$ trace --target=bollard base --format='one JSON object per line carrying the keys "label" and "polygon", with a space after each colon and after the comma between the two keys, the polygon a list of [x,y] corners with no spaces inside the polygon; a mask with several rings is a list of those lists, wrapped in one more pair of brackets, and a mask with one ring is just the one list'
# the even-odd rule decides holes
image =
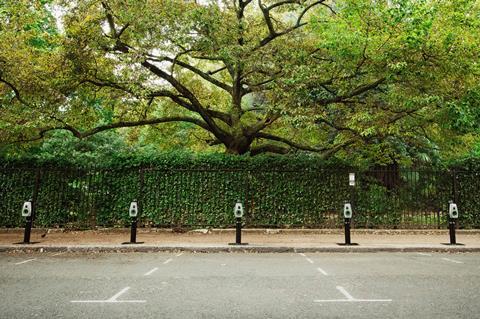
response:
{"label": "bollard base", "polygon": [[345,243],[337,243],[337,245],[344,246],[357,246],[360,244],[356,243],[351,243],[349,244]]}
{"label": "bollard base", "polygon": [[228,243],[228,245],[248,245],[248,243]]}
{"label": "bollard base", "polygon": [[15,243],[12,244],[16,245],[29,245],[38,244],[41,242],[19,242]]}
{"label": "bollard base", "polygon": [[122,245],[133,245],[140,244],[144,244],[144,242],[123,242]]}

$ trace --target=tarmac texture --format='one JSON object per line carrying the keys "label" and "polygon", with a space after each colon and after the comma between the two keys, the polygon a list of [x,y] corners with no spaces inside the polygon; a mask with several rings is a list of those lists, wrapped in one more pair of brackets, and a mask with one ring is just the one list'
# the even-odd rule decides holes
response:
{"label": "tarmac texture", "polygon": [[229,253],[205,254],[184,252],[158,253],[91,254],[79,253],[0,253],[0,313],[2,318],[269,318],[478,318],[480,312],[480,253],[451,254],[439,253],[292,253],[275,254]]}

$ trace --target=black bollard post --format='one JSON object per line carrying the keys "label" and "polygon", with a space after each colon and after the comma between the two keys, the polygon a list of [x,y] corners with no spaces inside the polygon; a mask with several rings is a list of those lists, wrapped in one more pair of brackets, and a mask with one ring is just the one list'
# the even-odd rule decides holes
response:
{"label": "black bollard post", "polygon": [[125,242],[121,244],[143,244],[143,242],[137,242],[136,239],[137,231],[138,213],[139,209],[137,208],[139,207],[138,202],[135,200],[131,202],[129,210],[129,215],[131,219],[131,231],[130,242]]}
{"label": "black bollard post", "polygon": [[455,235],[456,228],[456,224],[455,219],[451,218],[449,218],[449,226],[450,244],[452,245],[456,245],[456,233]]}
{"label": "black bollard post", "polygon": [[236,243],[237,245],[241,245],[241,232],[242,224],[241,219],[242,218],[238,217],[236,219]]}
{"label": "black bollard post", "polygon": [[450,245],[457,245],[455,232],[456,230],[456,222],[459,217],[458,208],[456,203],[452,200],[449,203],[448,224],[450,241]]}
{"label": "black bollard post", "polygon": [[22,212],[22,216],[26,218],[26,221],[24,233],[24,237],[23,244],[30,244],[31,231],[33,222],[33,204],[32,200],[28,201],[23,204]]}
{"label": "black bollard post", "polygon": [[23,243],[26,244],[30,244],[30,239],[32,224],[32,218],[33,217],[30,216],[26,217],[26,221],[24,234],[24,238]]}
{"label": "black bollard post", "polygon": [[236,238],[235,243],[229,243],[229,245],[249,245],[246,243],[242,243],[241,239],[242,223],[242,219],[244,212],[243,205],[241,202],[237,202],[234,208],[234,214],[236,221],[235,225],[236,231]]}
{"label": "black bollard post", "polygon": [[351,219],[350,218],[346,218],[344,219],[345,231],[345,245],[351,245],[350,227],[351,223]]}
{"label": "black bollard post", "polygon": [[137,217],[135,216],[136,217],[132,217],[131,222],[131,236],[130,243],[134,244],[135,242],[136,244],[136,240],[137,224]]}
{"label": "black bollard post", "polygon": [[345,201],[344,206],[343,216],[344,218],[344,230],[345,242],[343,243],[338,243],[338,245],[343,245],[348,246],[353,245],[357,245],[356,243],[352,243],[351,240],[351,225],[353,214],[353,212],[351,204],[347,201]]}

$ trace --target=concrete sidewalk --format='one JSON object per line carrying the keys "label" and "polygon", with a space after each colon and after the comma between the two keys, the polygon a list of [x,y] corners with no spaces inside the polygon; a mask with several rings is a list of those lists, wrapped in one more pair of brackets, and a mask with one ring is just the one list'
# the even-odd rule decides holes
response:
{"label": "concrete sidewalk", "polygon": [[32,232],[31,240],[34,244],[27,245],[17,244],[23,240],[23,229],[0,229],[0,252],[15,252],[46,251],[57,252],[67,251],[74,252],[149,252],[172,251],[220,252],[378,252],[480,252],[480,230],[457,230],[457,243],[464,244],[453,246],[443,244],[449,242],[448,230],[352,230],[352,242],[359,244],[354,246],[342,246],[337,244],[344,242],[343,230],[307,229],[245,229],[242,233],[242,242],[249,244],[242,246],[234,246],[227,244],[235,241],[235,231],[231,229],[202,229],[181,233],[175,232],[170,229],[139,229],[137,236],[137,242],[144,242],[136,245],[121,245],[130,239],[130,229],[106,229],[91,231],[75,231],[36,229]]}

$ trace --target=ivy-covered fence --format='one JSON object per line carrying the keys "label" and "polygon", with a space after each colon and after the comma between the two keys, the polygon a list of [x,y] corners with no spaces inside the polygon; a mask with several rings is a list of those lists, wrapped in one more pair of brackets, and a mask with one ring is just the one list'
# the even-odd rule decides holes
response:
{"label": "ivy-covered fence", "polygon": [[356,228],[446,228],[448,200],[456,200],[460,210],[459,226],[463,228],[480,228],[480,216],[478,192],[480,183],[476,172],[447,170],[372,170],[357,172],[355,187],[349,186],[349,169],[295,169],[291,170],[271,169],[188,169],[144,168],[96,169],[8,166],[0,169],[0,227],[21,227],[24,221],[20,213],[22,202],[36,198],[35,226],[41,227],[91,228],[97,226],[125,226],[129,224],[128,211],[129,203],[133,200],[138,200],[141,206],[140,225],[167,227],[229,227],[234,225],[233,206],[238,199],[246,205],[246,226],[251,227],[312,227],[331,228],[342,227],[341,211],[345,200],[352,201],[354,210],[354,223]]}

